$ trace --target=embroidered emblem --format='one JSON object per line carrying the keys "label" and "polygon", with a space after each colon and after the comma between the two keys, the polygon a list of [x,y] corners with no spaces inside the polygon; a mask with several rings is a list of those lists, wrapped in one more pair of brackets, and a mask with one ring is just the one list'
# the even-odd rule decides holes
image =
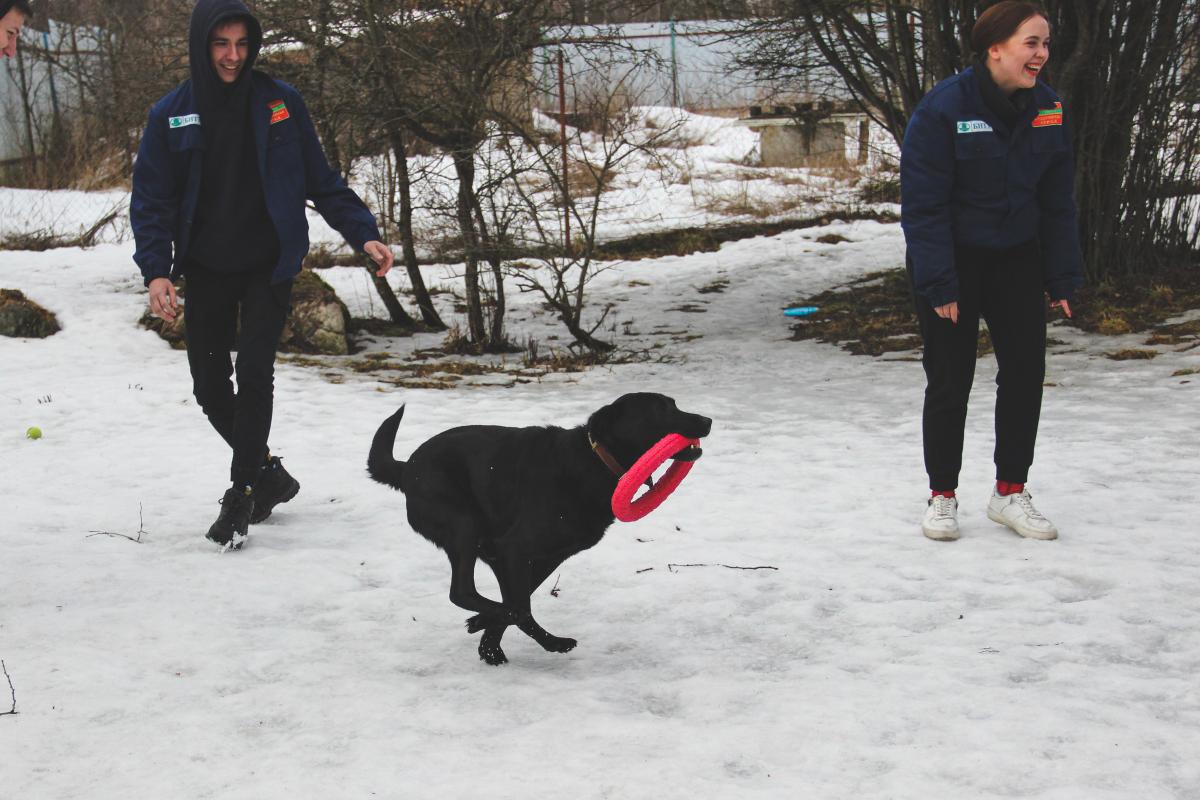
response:
{"label": "embroidered emblem", "polygon": [[290,118],[288,110],[283,100],[277,100],[268,103],[268,107],[272,114],[270,120],[271,125],[281,122]]}
{"label": "embroidered emblem", "polygon": [[966,134],[980,132],[992,132],[993,128],[985,122],[981,120],[973,120],[971,121],[959,121],[957,124],[957,133],[962,134]]}
{"label": "embroidered emblem", "polygon": [[200,118],[198,114],[189,114],[191,115],[169,117],[169,128],[174,129],[194,125],[200,125]]}
{"label": "embroidered emblem", "polygon": [[1061,102],[1056,102],[1054,108],[1050,109],[1039,109],[1037,114],[1032,122],[1032,127],[1059,126],[1063,125],[1063,115]]}

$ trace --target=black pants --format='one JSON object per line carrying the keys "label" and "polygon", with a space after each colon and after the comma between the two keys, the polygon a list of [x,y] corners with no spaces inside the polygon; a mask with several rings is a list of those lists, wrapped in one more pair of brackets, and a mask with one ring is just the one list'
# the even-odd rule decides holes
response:
{"label": "black pants", "polygon": [[[185,264],[185,323],[188,358],[195,397],[212,425],[233,450],[231,479],[236,486],[253,485],[268,453],[267,442],[272,419],[274,362],[277,346],[289,312],[292,281],[272,285],[270,268],[228,273],[211,271],[191,262]],[[236,364],[237,394],[230,379],[236,371],[230,356],[236,344],[237,354]]]}
{"label": "black pants", "polygon": [[[955,253],[960,293],[957,324],[938,316],[929,302],[917,294],[915,303],[924,342],[923,364],[927,378],[922,424],[925,465],[933,491],[955,490],[961,466],[966,413],[975,371],[979,318],[985,319],[997,359],[994,462],[997,480],[1025,483],[1032,462],[1040,414],[1045,369],[1046,313],[1039,248],[1035,241],[1002,252],[958,247]],[[911,279],[913,267],[910,258],[907,265]]]}

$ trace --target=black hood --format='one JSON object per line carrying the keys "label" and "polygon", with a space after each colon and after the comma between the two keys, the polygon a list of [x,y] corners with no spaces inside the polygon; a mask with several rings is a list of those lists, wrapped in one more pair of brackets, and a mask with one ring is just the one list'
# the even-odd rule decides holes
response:
{"label": "black hood", "polygon": [[[222,104],[242,86],[249,84],[251,72],[260,50],[263,37],[261,25],[241,0],[197,0],[191,16],[189,32],[189,60],[192,83],[202,113]],[[211,60],[208,42],[212,30],[220,23],[235,18],[245,19],[249,35],[249,50],[245,64],[236,82],[231,87],[224,84],[216,73]]]}

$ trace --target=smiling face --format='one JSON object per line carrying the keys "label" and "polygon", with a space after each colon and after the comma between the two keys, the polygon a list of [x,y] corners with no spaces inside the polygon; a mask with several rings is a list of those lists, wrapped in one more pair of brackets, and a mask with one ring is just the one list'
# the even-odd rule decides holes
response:
{"label": "smiling face", "polygon": [[212,64],[219,78],[226,84],[235,82],[243,69],[249,54],[249,35],[246,23],[241,20],[234,20],[214,26],[209,39],[209,51]]}
{"label": "smiling face", "polygon": [[1050,30],[1048,21],[1039,14],[1025,20],[1009,38],[988,48],[987,67],[998,87],[1007,95],[1021,89],[1028,89],[1034,87],[1038,75],[1049,57]]}
{"label": "smiling face", "polygon": [[19,34],[26,20],[25,14],[16,8],[12,8],[0,18],[0,56],[7,58],[15,56]]}

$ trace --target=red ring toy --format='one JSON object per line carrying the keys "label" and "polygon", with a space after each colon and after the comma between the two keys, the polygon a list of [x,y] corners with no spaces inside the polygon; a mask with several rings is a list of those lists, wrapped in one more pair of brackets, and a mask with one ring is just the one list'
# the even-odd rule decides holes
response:
{"label": "red ring toy", "polygon": [[699,439],[691,439],[672,432],[662,439],[639,458],[619,480],[611,500],[611,506],[615,517],[622,522],[632,522],[640,519],[656,509],[675,489],[692,468],[694,461],[677,461],[671,465],[663,477],[648,490],[641,498],[633,499],[639,489],[666,460],[690,445],[699,445]]}

